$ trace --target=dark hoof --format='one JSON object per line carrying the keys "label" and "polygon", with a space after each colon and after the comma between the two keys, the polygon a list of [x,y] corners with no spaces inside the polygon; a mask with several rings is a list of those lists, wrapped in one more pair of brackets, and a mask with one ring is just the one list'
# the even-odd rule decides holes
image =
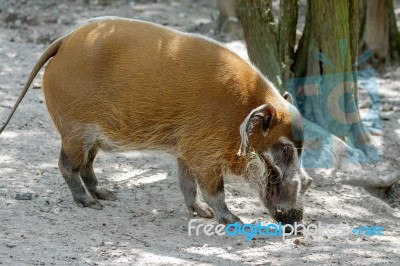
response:
{"label": "dark hoof", "polygon": [[94,209],[99,210],[103,209],[103,206],[96,200],[92,198],[90,198],[88,199],[82,200],[78,202],[78,201],[76,202],[79,207],[86,207]]}
{"label": "dark hoof", "polygon": [[242,225],[244,224],[238,217],[231,213],[226,213],[217,219],[220,224],[231,224],[237,222]]}
{"label": "dark hoof", "polygon": [[198,214],[197,215],[203,218],[212,218],[214,217],[214,213],[211,207],[210,208],[207,204],[198,201],[193,204],[193,206],[189,207],[189,211],[192,216],[194,216],[194,212]]}
{"label": "dark hoof", "polygon": [[113,201],[117,200],[117,198],[113,193],[113,192],[103,187],[97,187],[94,191],[90,191],[93,197],[94,197],[98,199],[104,200]]}

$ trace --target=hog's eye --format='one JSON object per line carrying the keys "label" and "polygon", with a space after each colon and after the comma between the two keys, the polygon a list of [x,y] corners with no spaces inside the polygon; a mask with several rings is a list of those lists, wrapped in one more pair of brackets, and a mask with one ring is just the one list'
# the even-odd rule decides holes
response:
{"label": "hog's eye", "polygon": [[275,166],[270,168],[269,177],[269,182],[272,184],[276,184],[280,182],[282,178],[282,174],[279,167]]}

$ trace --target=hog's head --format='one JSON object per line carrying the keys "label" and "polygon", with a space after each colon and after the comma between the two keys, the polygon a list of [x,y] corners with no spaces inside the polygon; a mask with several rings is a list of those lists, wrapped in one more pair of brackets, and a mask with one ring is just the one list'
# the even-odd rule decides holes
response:
{"label": "hog's head", "polygon": [[250,113],[245,119],[240,127],[241,139],[241,144],[238,155],[247,157],[246,176],[251,184],[255,185],[258,190],[262,201],[268,210],[270,215],[277,221],[283,224],[294,224],[294,222],[300,223],[303,218],[303,196],[306,190],[310,187],[312,180],[303,169],[301,165],[301,160],[303,145],[303,128],[301,116],[298,111],[292,104],[292,99],[290,95],[285,93],[284,98],[288,101],[283,104],[264,104],[253,110]]}

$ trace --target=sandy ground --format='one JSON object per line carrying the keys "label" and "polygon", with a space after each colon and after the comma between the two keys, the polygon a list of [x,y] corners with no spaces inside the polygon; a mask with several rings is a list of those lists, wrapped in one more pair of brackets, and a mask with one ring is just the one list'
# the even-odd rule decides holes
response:
{"label": "sandy ground", "polygon": [[[101,211],[77,207],[57,167],[60,139],[48,115],[40,88],[42,71],[35,83],[36,88],[29,91],[11,123],[0,139],[0,265],[117,265],[121,264],[176,265],[299,265],[400,265],[400,184],[396,184],[390,189],[378,190],[381,199],[373,196],[365,188],[346,185],[338,181],[361,173],[328,169],[307,169],[315,181],[305,196],[305,223],[346,224],[355,227],[363,225],[381,225],[384,236],[311,237],[297,236],[285,240],[275,237],[258,237],[248,242],[241,236],[188,236],[188,223],[190,219],[177,180],[176,162],[172,156],[159,152],[133,152],[117,154],[100,153],[95,162],[95,170],[102,184],[114,190],[119,200],[114,202],[101,202],[106,207]],[[11,5],[11,1],[3,1],[0,6],[0,121],[4,121],[19,94],[31,68],[50,41],[77,22],[99,15],[116,15],[144,19],[188,31],[199,31],[213,37],[211,21],[218,15],[210,1],[168,1],[147,3],[117,1],[108,6],[69,1],[59,4],[54,1],[22,1],[17,5]],[[383,124],[384,136],[376,140],[383,154],[381,163],[368,166],[368,175],[380,177],[400,170],[399,148],[400,144],[400,71],[393,70],[378,79],[380,102],[393,107],[385,113]],[[272,222],[254,193],[243,183],[235,180],[226,185],[228,206],[247,223],[260,220],[264,223]],[[16,194],[27,192],[34,193],[31,200],[16,200]],[[242,42],[235,42],[230,44],[244,54]],[[199,223],[216,224],[213,220],[197,219]],[[229,36],[218,35],[218,39],[229,40]]]}

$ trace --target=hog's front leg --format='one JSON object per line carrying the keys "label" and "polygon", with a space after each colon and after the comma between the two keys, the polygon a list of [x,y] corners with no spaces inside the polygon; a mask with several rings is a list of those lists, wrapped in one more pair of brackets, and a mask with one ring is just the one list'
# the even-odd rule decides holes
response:
{"label": "hog's front leg", "polygon": [[206,204],[202,202],[197,199],[197,186],[195,177],[187,166],[184,161],[178,158],[177,163],[178,161],[178,174],[180,187],[184,196],[185,201],[189,211],[190,215],[194,216],[194,213],[197,213],[198,216],[205,218],[213,218],[213,210]]}
{"label": "hog's front leg", "polygon": [[219,223],[224,224],[228,224],[236,222],[242,223],[240,219],[235,215],[231,213],[227,206],[225,201],[224,184],[222,177],[212,178],[204,179],[198,178],[198,182],[204,199],[207,204],[213,209],[215,217]]}

